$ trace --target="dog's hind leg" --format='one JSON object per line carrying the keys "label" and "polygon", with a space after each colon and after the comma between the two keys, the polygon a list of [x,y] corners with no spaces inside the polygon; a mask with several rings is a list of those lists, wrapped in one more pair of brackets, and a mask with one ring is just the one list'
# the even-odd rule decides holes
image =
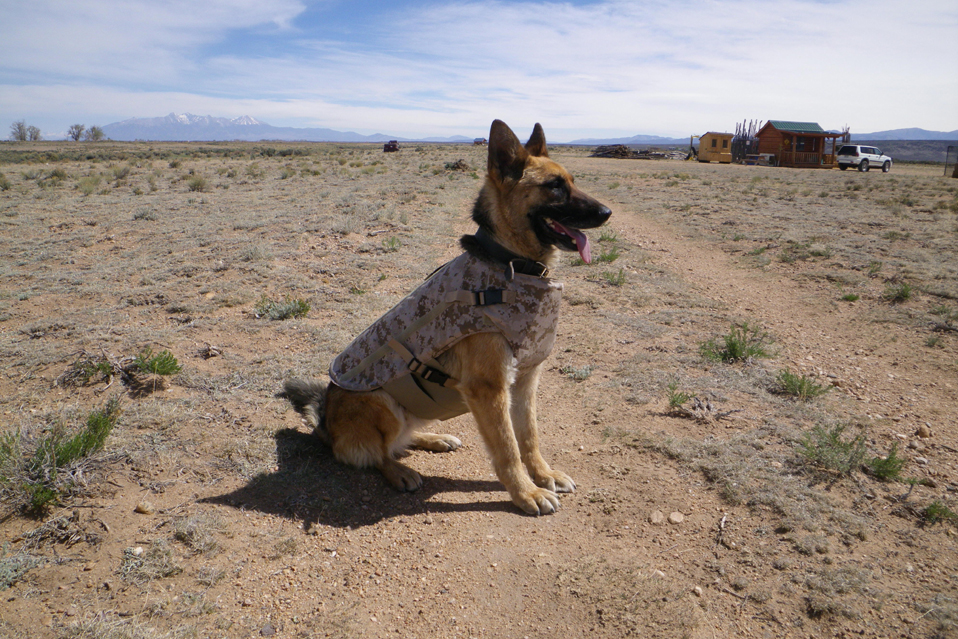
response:
{"label": "dog's hind leg", "polygon": [[574,492],[576,486],[574,481],[565,473],[551,469],[540,453],[537,425],[536,402],[536,394],[541,366],[534,369],[520,372],[513,388],[513,397],[511,412],[513,426],[523,462],[536,485],[555,492]]}
{"label": "dog's hind leg", "polygon": [[461,440],[451,435],[422,432],[417,431],[412,434],[409,447],[434,452],[449,452],[458,449],[462,444]]}
{"label": "dog's hind leg", "polygon": [[380,470],[389,483],[400,491],[415,491],[421,487],[422,479],[418,472],[395,460],[395,453],[407,446],[409,434],[402,410],[391,397],[381,391],[362,393],[346,391],[332,384],[327,399],[326,421],[334,456],[342,462],[359,467],[374,467]]}
{"label": "dog's hind leg", "polygon": [[425,429],[430,429],[438,425],[438,420],[426,420],[413,415],[407,411],[403,411],[406,423],[406,427],[409,431],[409,447],[438,453],[454,451],[462,446],[462,442],[455,436],[430,432]]}

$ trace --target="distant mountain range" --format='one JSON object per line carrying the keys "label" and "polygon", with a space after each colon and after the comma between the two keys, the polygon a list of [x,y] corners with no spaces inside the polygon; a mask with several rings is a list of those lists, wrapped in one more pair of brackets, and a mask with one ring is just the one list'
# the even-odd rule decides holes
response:
{"label": "distant mountain range", "polygon": [[[958,141],[958,130],[949,132],[930,131],[919,128],[904,128],[871,133],[852,134],[852,140],[861,141],[904,140],[917,141]],[[631,137],[601,139],[591,138],[574,140],[569,144],[584,145],[609,145],[614,144],[654,146],[664,146],[685,145],[689,144],[689,138],[669,138],[646,135],[636,135]]]}
{"label": "distant mountain range", "polygon": [[958,141],[958,130],[947,132],[930,131],[919,128],[905,128],[878,132],[857,134],[853,133],[851,136],[852,140],[866,140],[870,141],[887,140],[905,140],[914,141],[923,140]]}
{"label": "distant mountain range", "polygon": [[612,138],[606,139],[590,138],[586,138],[574,140],[568,143],[574,145],[609,145],[613,144],[634,145],[672,146],[675,145],[688,145],[690,137],[680,138],[671,138],[649,135],[635,135],[627,138]]}
{"label": "distant mountain range", "polygon": [[[164,117],[134,118],[102,126],[105,136],[110,139],[120,141],[229,141],[234,140],[253,141],[383,142],[388,140],[434,142],[471,142],[473,138],[463,136],[433,137],[414,140],[380,133],[369,135],[323,128],[276,127],[247,116],[229,118],[171,113]],[[857,141],[906,140],[958,140],[958,131],[945,132],[929,131],[918,128],[906,128],[872,133],[852,134],[852,139]],[[573,140],[568,144],[583,145],[599,145],[620,144],[638,146],[683,146],[689,143],[689,137],[673,138],[642,134],[629,137],[600,139],[588,138]]]}
{"label": "distant mountain range", "polygon": [[[353,132],[345,132],[323,128],[274,127],[249,116],[243,116],[231,119],[220,117],[170,113],[166,117],[134,118],[102,126],[106,138],[119,141],[230,141],[234,140],[251,141],[271,140],[280,141],[356,142],[413,141],[403,138],[382,134],[363,135]],[[442,142],[471,142],[472,138],[461,136],[429,138],[417,141]]]}

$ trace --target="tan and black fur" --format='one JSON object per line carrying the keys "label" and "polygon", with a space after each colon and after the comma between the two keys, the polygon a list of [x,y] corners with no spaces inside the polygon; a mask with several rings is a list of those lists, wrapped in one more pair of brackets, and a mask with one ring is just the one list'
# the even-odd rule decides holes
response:
{"label": "tan and black fur", "polygon": [[[529,514],[549,514],[558,508],[557,493],[575,491],[575,482],[565,473],[552,469],[540,454],[536,418],[536,390],[542,365],[523,370],[515,367],[513,353],[504,338],[497,333],[483,333],[463,338],[438,358],[443,370],[457,381],[456,387],[474,417],[496,473],[516,505]],[[552,267],[559,250],[574,250],[585,238],[577,229],[598,227],[608,219],[611,210],[577,189],[569,172],[548,157],[543,128],[537,123],[530,139],[524,147],[505,123],[497,120],[492,124],[489,141],[487,178],[474,206],[473,220],[500,245],[515,255]],[[418,473],[395,459],[408,447],[440,452],[453,451],[462,444],[456,437],[428,432],[435,425],[409,413],[384,391],[362,392],[347,391],[335,385],[294,380],[286,383],[283,395],[329,445],[338,460],[359,467],[377,467],[391,484],[401,490],[417,490],[423,482]],[[471,236],[462,237],[463,249],[481,254],[484,248]]]}

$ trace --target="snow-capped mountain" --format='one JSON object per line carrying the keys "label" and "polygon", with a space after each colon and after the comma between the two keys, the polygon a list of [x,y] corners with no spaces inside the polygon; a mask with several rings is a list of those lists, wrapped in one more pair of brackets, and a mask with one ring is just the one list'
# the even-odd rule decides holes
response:
{"label": "snow-capped mountain", "polygon": [[233,140],[252,141],[267,140],[355,142],[380,142],[399,138],[382,134],[365,135],[320,128],[274,127],[247,115],[234,118],[215,117],[210,115],[200,116],[188,113],[179,114],[171,113],[165,117],[143,118],[134,118],[102,126],[106,138],[121,141],[146,140],[155,141],[226,141]]}

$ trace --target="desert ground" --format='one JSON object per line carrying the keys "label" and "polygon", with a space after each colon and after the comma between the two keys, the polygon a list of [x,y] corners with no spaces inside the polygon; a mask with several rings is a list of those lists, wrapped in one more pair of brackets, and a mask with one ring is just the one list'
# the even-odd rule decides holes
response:
{"label": "desert ground", "polygon": [[441,425],[465,444],[451,454],[413,452],[405,459],[426,481],[417,493],[397,493],[376,472],[339,465],[276,392],[291,377],[322,379],[332,358],[360,331],[458,251],[458,237],[476,230],[468,215],[485,173],[485,147],[410,144],[393,154],[373,145],[296,144],[0,143],[0,636],[13,638],[320,637],[956,637],[958,625],[958,181],[944,177],[941,165],[898,164],[888,173],[588,158],[589,149],[554,147],[549,152],[575,175],[578,186],[614,209],[609,225],[591,232],[594,260],[589,266],[564,253],[552,276],[565,284],[557,344],[542,375],[538,411],[544,456],[578,483],[553,516],[528,517],[515,508],[493,474],[470,415]]}

